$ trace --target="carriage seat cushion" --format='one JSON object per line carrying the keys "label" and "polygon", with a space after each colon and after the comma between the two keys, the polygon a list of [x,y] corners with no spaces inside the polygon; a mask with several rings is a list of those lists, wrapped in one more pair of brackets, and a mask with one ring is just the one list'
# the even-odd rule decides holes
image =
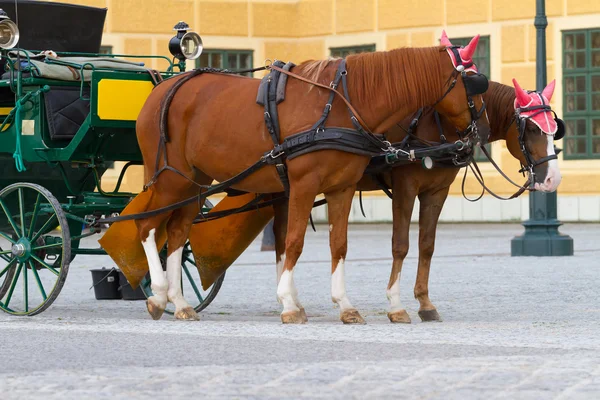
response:
{"label": "carriage seat cushion", "polygon": [[[122,71],[150,71],[141,63],[132,62],[121,59],[108,57],[57,57],[46,54],[40,54],[36,55],[25,51],[21,51],[21,60],[19,68],[29,70],[35,77],[68,81],[81,81],[83,76],[83,80],[87,81],[91,80],[91,73],[85,71],[90,71],[95,68],[98,69],[106,69]],[[17,52],[13,51],[8,54],[14,62],[17,58]],[[7,79],[10,77],[5,73],[2,78]],[[29,60],[24,56],[29,55]]]}
{"label": "carriage seat cushion", "polygon": [[[84,122],[90,111],[90,102],[80,98],[80,87],[51,86],[50,91],[44,94],[44,101],[46,112],[46,116],[51,140],[69,140],[73,138]],[[89,98],[89,89],[85,88],[83,95]]]}

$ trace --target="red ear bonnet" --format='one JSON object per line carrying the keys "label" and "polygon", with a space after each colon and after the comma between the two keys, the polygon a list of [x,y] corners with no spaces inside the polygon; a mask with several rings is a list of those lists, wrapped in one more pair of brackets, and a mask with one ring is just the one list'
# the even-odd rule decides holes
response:
{"label": "red ear bonnet", "polygon": [[546,98],[549,103],[551,99],[555,88],[555,85],[556,81],[554,80],[551,82],[550,82],[542,92],[542,95]]}
{"label": "red ear bonnet", "polygon": [[512,81],[515,88],[515,90],[516,100],[519,106],[524,107],[528,106],[531,101],[529,94],[524,91],[520,86],[514,77]]}
{"label": "red ear bonnet", "polygon": [[448,47],[452,46],[452,44],[449,39],[445,31],[443,29],[441,37],[440,42],[442,46]]}
{"label": "red ear bonnet", "polygon": [[[458,49],[458,53],[461,59],[460,62],[457,62],[455,53],[449,48],[453,46],[448,37],[444,29],[440,39],[440,44],[447,47],[447,51],[450,57],[455,68],[461,65],[472,63],[472,58],[475,53],[476,48],[480,37],[480,35],[475,36],[466,47]],[[465,72],[471,72],[478,73],[477,67],[473,64],[470,66],[465,68]]]}
{"label": "red ear bonnet", "polygon": [[[515,79],[512,79],[515,89],[516,98],[514,104],[515,110],[525,108],[541,105],[548,105],[552,96],[555,86],[555,81],[553,81],[543,90],[541,94],[537,92],[527,92],[523,90]],[[554,135],[558,130],[558,126],[553,114],[550,110],[540,112],[539,108],[532,110],[519,110],[520,116],[528,118],[531,121],[543,132],[550,135]]]}

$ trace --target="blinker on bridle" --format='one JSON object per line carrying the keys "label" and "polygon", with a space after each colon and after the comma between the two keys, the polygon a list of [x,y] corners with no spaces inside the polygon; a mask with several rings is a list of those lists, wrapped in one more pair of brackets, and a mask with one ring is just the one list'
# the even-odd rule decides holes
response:
{"label": "blinker on bridle", "polygon": [[[528,171],[533,178],[535,175],[534,168],[551,160],[554,160],[558,158],[556,154],[549,155],[538,160],[534,160],[525,143],[525,133],[527,122],[527,120],[531,119],[539,114],[547,112],[553,113],[555,122],[557,123],[557,132],[553,135],[554,141],[563,139],[565,132],[565,124],[556,114],[549,104],[546,104],[543,96],[534,91],[528,91],[528,93],[536,93],[541,100],[542,104],[526,107],[517,107],[515,111],[515,119],[518,129],[518,139],[521,150],[526,160],[527,165],[522,167],[519,171],[521,173]],[[521,113],[534,111],[533,115],[525,116]],[[530,179],[533,185],[534,179]],[[551,135],[546,133],[541,131],[547,135]]]}
{"label": "blinker on bridle", "polygon": [[483,138],[479,137],[479,133],[477,127],[477,122],[485,112],[486,105],[482,98],[482,106],[480,110],[477,110],[472,97],[476,95],[482,95],[487,91],[489,84],[487,77],[479,72],[472,75],[467,74],[466,69],[472,66],[474,62],[464,63],[458,50],[461,46],[451,46],[447,47],[452,51],[457,64],[452,74],[448,80],[453,79],[443,96],[433,105],[435,106],[445,98],[455,86],[458,80],[458,76],[460,73],[465,89],[467,102],[471,116],[471,122],[464,131],[457,131],[458,136],[462,139],[471,135],[469,134],[474,134],[479,142],[487,141],[490,138]]}

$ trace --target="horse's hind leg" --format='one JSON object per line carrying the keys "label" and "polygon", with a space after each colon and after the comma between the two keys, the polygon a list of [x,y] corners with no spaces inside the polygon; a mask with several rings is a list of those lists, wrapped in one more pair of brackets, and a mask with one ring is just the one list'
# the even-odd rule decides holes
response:
{"label": "horse's hind leg", "polygon": [[415,298],[419,301],[420,305],[418,314],[423,322],[432,321],[442,321],[435,307],[429,299],[428,284],[431,261],[434,251],[436,230],[439,217],[444,203],[448,194],[449,186],[433,192],[426,192],[419,195],[420,203],[419,234],[419,261],[416,281],[414,291]]}
{"label": "horse's hind leg", "polygon": [[186,243],[193,220],[198,213],[199,208],[197,203],[193,203],[174,212],[169,220],[167,224],[167,239],[168,247],[167,262],[168,300],[174,304],[176,309],[175,314],[175,319],[186,320],[199,320],[199,316],[191,306],[187,302],[183,296],[181,285],[182,275],[182,257],[183,247]]}
{"label": "horse's hind leg", "polygon": [[346,294],[344,265],[347,252],[347,239],[348,221],[351,205],[355,190],[355,184],[345,189],[325,194],[328,205],[330,240],[330,247],[332,259],[332,270],[331,291],[332,301],[340,306],[340,320],[346,324],[364,324],[365,322],[361,315],[351,304]]}
{"label": "horse's hind leg", "polygon": [[[274,205],[274,223],[273,227],[275,236],[276,264],[277,284],[279,284],[284,268],[285,256],[285,246],[287,229],[288,211],[288,202],[287,199],[279,202]],[[304,323],[308,321],[305,311],[298,299],[296,291],[292,293],[295,294],[294,300],[297,307],[300,311],[301,317]],[[277,302],[280,302],[279,297]]]}

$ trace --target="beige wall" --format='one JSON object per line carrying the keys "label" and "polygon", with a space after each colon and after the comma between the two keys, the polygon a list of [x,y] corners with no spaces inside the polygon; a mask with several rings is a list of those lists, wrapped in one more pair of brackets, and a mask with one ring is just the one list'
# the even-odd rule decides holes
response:
{"label": "beige wall", "polygon": [[[450,37],[467,37],[478,33],[491,36],[491,79],[510,85],[514,76],[523,87],[533,89],[535,85],[535,30],[533,23],[535,0],[236,0],[61,0],[67,2],[109,7],[104,39],[104,44],[113,46],[114,53],[148,54],[168,54],[166,44],[172,33],[171,28],[178,20],[184,20],[200,33],[207,48],[254,50],[254,64],[259,67],[266,58],[299,61],[307,59],[328,57],[330,47],[375,44],[378,51],[405,46],[430,46],[436,44],[443,28]],[[561,30],[600,27],[600,0],[545,0],[549,23],[547,34],[547,56],[548,80],[561,77]],[[600,175],[600,160],[566,161],[561,159],[560,164],[564,178],[560,189],[561,193],[600,193],[600,179],[589,179],[589,174]],[[502,167],[516,179],[517,162],[506,152],[503,142],[493,146],[494,156]],[[513,191],[489,166],[484,166],[486,181],[503,194]],[[552,103],[558,113],[562,115],[562,83],[560,78]],[[474,182],[469,182],[467,186],[471,192],[477,191]],[[451,193],[458,194],[460,183],[456,182]]]}

